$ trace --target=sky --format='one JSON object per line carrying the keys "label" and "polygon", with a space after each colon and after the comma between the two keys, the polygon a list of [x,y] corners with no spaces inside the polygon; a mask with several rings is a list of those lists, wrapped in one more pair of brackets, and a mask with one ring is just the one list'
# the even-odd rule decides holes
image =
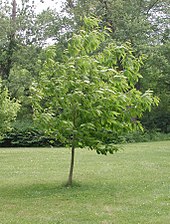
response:
{"label": "sky", "polygon": [[47,8],[49,7],[53,9],[54,8],[56,8],[58,12],[59,10],[60,12],[63,0],[44,0],[44,3],[40,3],[40,0],[35,0],[35,5],[37,9],[36,8],[37,12],[43,11],[42,10]]}
{"label": "sky", "polygon": [[[57,11],[60,11],[61,9],[62,3],[66,0],[43,0],[44,3],[41,3],[40,0],[34,0],[34,2],[36,9],[37,13],[41,12],[43,9],[47,9],[49,6],[51,9],[56,8]],[[17,2],[17,4],[21,4],[21,0],[16,0]]]}

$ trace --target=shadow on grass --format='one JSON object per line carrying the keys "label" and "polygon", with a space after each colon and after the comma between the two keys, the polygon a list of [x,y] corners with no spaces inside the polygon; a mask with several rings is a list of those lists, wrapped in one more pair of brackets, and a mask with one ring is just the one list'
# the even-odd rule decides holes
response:
{"label": "shadow on grass", "polygon": [[60,184],[54,183],[36,183],[29,185],[10,186],[4,187],[0,187],[0,198],[36,198],[53,197],[57,196],[58,197],[73,198],[92,197],[90,196],[96,197],[100,197],[101,194],[103,198],[104,197],[110,195],[114,196],[118,189],[114,186],[110,184],[96,183],[84,183],[74,182],[72,187],[67,187],[66,188],[65,183],[58,185]]}

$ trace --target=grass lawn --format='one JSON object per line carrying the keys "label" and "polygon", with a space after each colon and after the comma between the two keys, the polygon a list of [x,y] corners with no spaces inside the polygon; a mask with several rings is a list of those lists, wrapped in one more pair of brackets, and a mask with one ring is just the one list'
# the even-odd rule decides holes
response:
{"label": "grass lawn", "polygon": [[75,186],[71,188],[62,187],[67,179],[70,162],[70,151],[67,149],[43,148],[0,148],[0,223],[3,224],[100,224],[170,224],[170,141],[163,142],[129,144],[125,145],[125,149],[113,155],[104,156],[98,155],[93,151],[78,149],[76,152],[76,158],[74,178],[76,182]]}

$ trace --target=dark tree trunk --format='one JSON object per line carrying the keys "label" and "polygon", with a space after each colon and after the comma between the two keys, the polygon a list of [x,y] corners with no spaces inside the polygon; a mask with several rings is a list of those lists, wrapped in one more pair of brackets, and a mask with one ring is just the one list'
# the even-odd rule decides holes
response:
{"label": "dark tree trunk", "polygon": [[76,131],[76,121],[77,113],[77,109],[76,105],[73,105],[73,122],[74,128],[72,137],[71,152],[71,159],[70,168],[68,180],[66,186],[72,186],[73,178],[74,161],[75,154],[76,140],[75,129]]}
{"label": "dark tree trunk", "polygon": [[16,0],[13,0],[12,5],[12,21],[15,21],[16,19],[16,9],[17,3],[16,5]]}
{"label": "dark tree trunk", "polygon": [[75,151],[75,147],[73,143],[71,150],[71,159],[70,168],[68,180],[66,186],[72,186],[73,179],[73,175],[74,163]]}
{"label": "dark tree trunk", "polygon": [[13,65],[13,56],[16,46],[15,34],[16,32],[16,9],[17,3],[16,5],[16,0],[13,0],[12,3],[12,12],[11,16],[10,33],[8,34],[8,38],[9,42],[7,47],[6,48],[6,57],[4,63],[3,62],[1,66],[0,65],[1,69],[1,73],[0,71],[3,80],[7,80],[9,77],[10,71]]}

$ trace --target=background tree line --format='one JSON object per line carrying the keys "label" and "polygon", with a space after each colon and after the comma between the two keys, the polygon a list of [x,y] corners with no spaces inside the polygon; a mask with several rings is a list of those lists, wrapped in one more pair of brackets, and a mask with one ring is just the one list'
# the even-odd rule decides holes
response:
{"label": "background tree line", "polygon": [[[150,89],[161,99],[158,107],[154,107],[150,113],[145,112],[144,116],[141,121],[146,130],[151,130],[165,133],[169,133],[170,128],[169,124],[170,118],[170,73],[170,63],[169,54],[170,50],[169,33],[169,15],[170,11],[169,0],[165,1],[159,0],[136,0],[132,1],[116,0],[97,0],[93,1],[87,0],[68,0],[64,3],[60,13],[55,10],[47,9],[37,15],[34,5],[34,1],[23,0],[21,5],[17,5],[17,0],[13,0],[11,5],[10,1],[5,2],[1,1],[0,18],[1,29],[0,34],[0,74],[2,82],[2,89],[8,89],[8,99],[16,99],[15,104],[19,102],[21,106],[16,119],[12,124],[13,131],[6,134],[4,139],[1,144],[6,146],[11,144],[16,146],[29,145],[43,145],[48,144],[55,145],[61,144],[54,138],[48,137],[34,125],[33,120],[34,113],[31,98],[30,88],[34,80],[40,80],[40,72],[43,64],[46,59],[46,48],[48,48],[49,43],[53,43],[55,50],[55,58],[58,62],[63,60],[63,52],[68,46],[69,39],[82,28],[82,17],[94,16],[100,18],[101,24],[101,29],[108,26],[110,36],[116,43],[121,44],[127,42],[131,44],[134,50],[134,55],[138,57],[144,54],[145,56],[144,62],[140,69],[143,78],[138,80],[136,88],[142,91]],[[114,139],[115,142],[128,138],[119,135],[119,139]],[[16,112],[13,116],[15,118]]]}

